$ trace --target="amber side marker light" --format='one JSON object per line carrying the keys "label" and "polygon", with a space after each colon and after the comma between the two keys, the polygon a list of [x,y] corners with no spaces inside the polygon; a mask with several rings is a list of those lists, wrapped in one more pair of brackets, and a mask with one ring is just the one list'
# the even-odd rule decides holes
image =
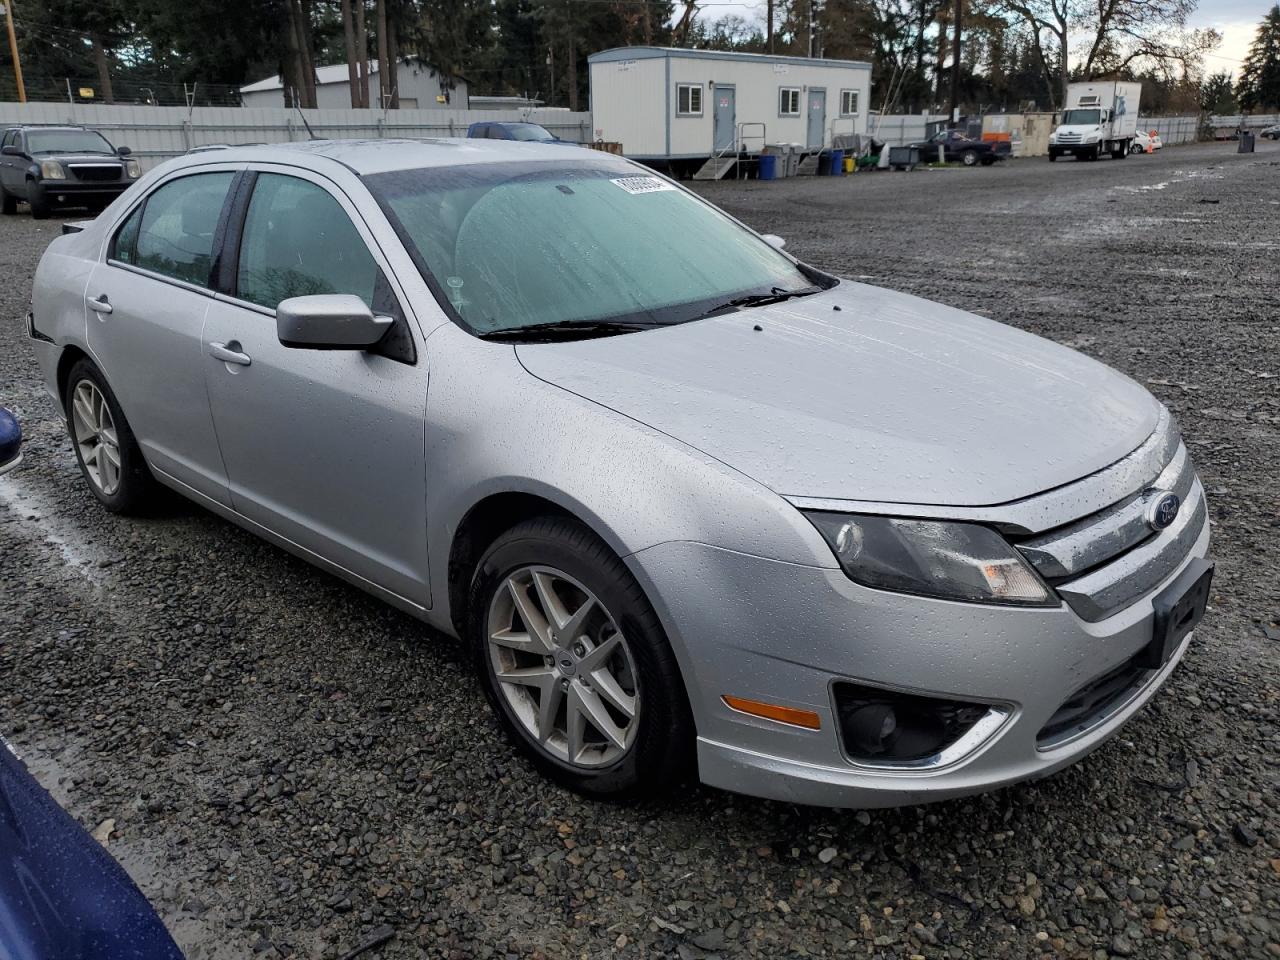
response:
{"label": "amber side marker light", "polygon": [[820,716],[816,712],[777,705],[723,694],[722,701],[732,709],[754,716],[808,729],[817,730],[821,728]]}

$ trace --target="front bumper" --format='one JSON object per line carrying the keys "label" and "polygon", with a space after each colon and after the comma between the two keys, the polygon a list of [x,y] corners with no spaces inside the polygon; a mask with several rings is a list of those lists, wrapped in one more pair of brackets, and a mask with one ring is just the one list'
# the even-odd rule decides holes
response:
{"label": "front bumper", "polygon": [[[1166,664],[1089,720],[1081,733],[1049,745],[1037,736],[1062,704],[1092,681],[1120,668],[1151,641],[1154,597],[1195,558],[1207,555],[1210,528],[1204,519],[1191,551],[1171,574],[1133,603],[1096,623],[1081,619],[1070,607],[1022,608],[958,603],[870,590],[851,582],[840,569],[783,563],[696,543],[669,542],[632,554],[627,561],[663,620],[683,671],[698,731],[699,774],[704,783],[737,792],[791,802],[852,808],[908,805],[961,796],[1052,773],[1084,756],[1107,739],[1157,691],[1194,640],[1188,636]],[[935,767],[884,769],[858,764],[845,754],[839,735],[831,685],[842,680],[1004,706],[1010,714],[977,748],[954,762]],[[822,719],[818,731],[790,726],[731,710],[720,698],[725,694],[811,711]]]}
{"label": "front bumper", "polygon": [[1068,155],[1077,156],[1093,154],[1101,149],[1100,140],[1089,143],[1052,143],[1048,146],[1050,152],[1057,155]]}
{"label": "front bumper", "polygon": [[68,179],[66,180],[44,180],[33,183],[38,196],[51,205],[75,205],[90,202],[113,200],[130,187],[134,181],[79,181]]}

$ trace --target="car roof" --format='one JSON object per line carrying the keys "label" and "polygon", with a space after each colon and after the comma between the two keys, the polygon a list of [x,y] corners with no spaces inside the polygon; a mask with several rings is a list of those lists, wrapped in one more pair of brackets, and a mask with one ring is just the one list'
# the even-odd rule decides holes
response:
{"label": "car roof", "polygon": [[272,162],[323,170],[327,160],[340,163],[361,176],[398,170],[518,161],[565,160],[565,151],[559,146],[533,142],[456,138],[429,138],[425,139],[318,140],[253,146],[233,147],[183,156],[172,162],[181,165],[207,164],[212,160],[219,162]]}

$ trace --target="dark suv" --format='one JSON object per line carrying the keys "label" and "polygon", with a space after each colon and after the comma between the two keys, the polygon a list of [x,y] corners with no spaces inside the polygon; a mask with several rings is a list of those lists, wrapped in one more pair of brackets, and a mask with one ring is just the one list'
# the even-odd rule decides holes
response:
{"label": "dark suv", "polygon": [[114,147],[98,131],[82,127],[26,125],[7,128],[0,139],[0,205],[6,215],[16,213],[17,203],[25,199],[35,219],[47,218],[55,207],[86,206],[93,210],[101,209],[131,185],[141,174],[140,166],[127,147]]}

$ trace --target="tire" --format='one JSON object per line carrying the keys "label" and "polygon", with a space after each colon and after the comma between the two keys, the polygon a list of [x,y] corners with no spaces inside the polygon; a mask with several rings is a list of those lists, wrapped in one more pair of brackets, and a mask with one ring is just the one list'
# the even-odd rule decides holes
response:
{"label": "tire", "polygon": [[5,215],[14,215],[17,211],[17,198],[10,194],[0,185],[0,211]]}
{"label": "tire", "polygon": [[[525,521],[505,532],[486,550],[473,575],[468,602],[467,633],[483,688],[508,738],[544,775],[578,794],[631,802],[664,793],[679,785],[693,769],[694,728],[682,676],[659,620],[630,571],[605,543],[574,519],[548,516]],[[514,599],[517,591],[535,605],[534,614],[545,608],[542,590],[533,579],[535,574],[550,582],[564,614],[593,610],[577,638],[561,637],[549,647],[511,649],[511,645],[492,642],[491,635],[533,636],[537,631],[525,626]],[[597,704],[614,702],[602,695],[606,679],[614,681],[613,690],[632,697],[634,716],[611,710],[609,718],[620,732],[625,727],[625,745],[612,744],[599,727],[582,726],[581,742],[593,734],[596,739],[574,755],[569,733],[569,705],[589,696]],[[498,669],[533,671],[548,678],[549,687],[499,681]],[[616,633],[620,638],[606,662],[614,667],[603,670],[590,666],[591,644],[600,649]],[[555,696],[552,718],[543,732],[541,711],[547,696]],[[570,662],[582,653],[587,646],[579,674]]]}
{"label": "tire", "polygon": [[961,158],[963,165],[971,167],[977,164],[979,160],[978,152],[974,150],[965,150],[962,154]]}
{"label": "tire", "polygon": [[[120,406],[101,372],[88,359],[81,359],[71,368],[63,400],[72,446],[85,481],[91,492],[105,508],[114,513],[132,515],[148,513],[162,500],[162,489],[152,475]],[[108,448],[97,456],[88,451],[92,444],[91,435],[85,430],[86,422],[94,419],[90,405],[91,417],[82,416],[83,406],[77,409],[78,394],[85,385],[91,385],[101,398],[109,416],[115,443],[99,440],[94,449]],[[115,463],[109,470],[116,482],[105,482],[101,464],[96,465],[98,477],[86,459],[94,455],[95,465],[101,456]],[[104,423],[98,415],[98,424]]]}
{"label": "tire", "polygon": [[994,165],[996,161],[996,157],[988,156],[981,159],[981,166],[988,167]]}
{"label": "tire", "polygon": [[1048,156],[1049,162],[1055,162],[1058,158],[1058,154],[1051,151]]}
{"label": "tire", "polygon": [[1130,152],[1133,154],[1140,154],[1144,152],[1144,150],[1141,144],[1135,143],[1130,147]]}
{"label": "tire", "polygon": [[27,198],[33,219],[48,219],[51,214],[51,207],[47,199],[43,195],[35,181],[31,179],[28,183],[28,194]]}

